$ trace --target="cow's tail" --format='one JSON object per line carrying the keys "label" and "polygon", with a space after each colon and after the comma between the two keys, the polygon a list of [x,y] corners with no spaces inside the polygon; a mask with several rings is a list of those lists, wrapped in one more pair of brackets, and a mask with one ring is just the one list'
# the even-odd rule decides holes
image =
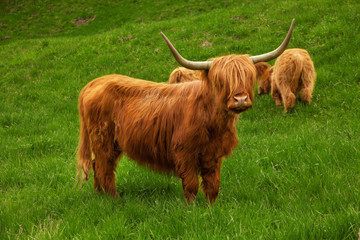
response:
{"label": "cow's tail", "polygon": [[90,140],[88,130],[83,115],[82,107],[80,104],[79,108],[80,112],[80,136],[78,148],[77,165],[77,172],[76,179],[79,184],[80,182],[80,187],[84,181],[88,180],[90,175],[91,159],[92,152],[91,151]]}

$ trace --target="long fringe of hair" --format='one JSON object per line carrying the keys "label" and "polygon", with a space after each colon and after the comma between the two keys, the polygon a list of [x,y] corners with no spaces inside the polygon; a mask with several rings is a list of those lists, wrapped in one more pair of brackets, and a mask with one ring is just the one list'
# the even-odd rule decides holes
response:
{"label": "long fringe of hair", "polygon": [[219,95],[228,98],[240,87],[245,89],[253,102],[254,96],[254,89],[256,77],[256,69],[253,63],[250,58],[246,55],[229,55],[227,56],[219,57],[214,59],[211,67],[208,74],[208,81],[211,86],[217,91]]}

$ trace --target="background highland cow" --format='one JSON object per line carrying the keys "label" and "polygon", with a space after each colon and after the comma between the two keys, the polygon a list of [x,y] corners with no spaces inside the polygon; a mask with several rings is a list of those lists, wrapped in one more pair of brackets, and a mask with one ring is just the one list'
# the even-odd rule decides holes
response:
{"label": "background highland cow", "polygon": [[273,67],[266,63],[256,63],[259,84],[258,93],[261,94],[267,94],[271,88],[271,94],[277,106],[284,105],[285,112],[295,106],[296,97],[300,92],[301,100],[305,103],[310,103],[311,101],[313,91],[316,78],[316,74],[313,62],[308,52],[303,49],[286,49],[283,54],[278,57]]}
{"label": "background highland cow", "polygon": [[271,89],[271,82],[270,78],[272,71],[271,65],[265,62],[260,62],[255,64],[257,72],[258,91],[258,94],[261,95],[269,93]]}

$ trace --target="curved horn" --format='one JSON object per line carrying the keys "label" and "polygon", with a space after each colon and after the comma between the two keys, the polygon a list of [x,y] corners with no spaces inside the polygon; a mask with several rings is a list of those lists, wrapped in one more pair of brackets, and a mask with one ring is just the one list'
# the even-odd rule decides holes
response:
{"label": "curved horn", "polygon": [[169,40],[161,31],[161,33],[171,51],[177,62],[182,66],[189,69],[196,70],[209,70],[211,66],[212,62],[213,61],[191,61],[186,59],[181,56]]}
{"label": "curved horn", "polygon": [[289,30],[286,36],[286,37],[278,48],[270,52],[264,54],[253,56],[250,57],[254,64],[260,62],[267,62],[272,60],[276,58],[282,54],[285,50],[286,49],[291,37],[294,23],[295,19],[293,19]]}

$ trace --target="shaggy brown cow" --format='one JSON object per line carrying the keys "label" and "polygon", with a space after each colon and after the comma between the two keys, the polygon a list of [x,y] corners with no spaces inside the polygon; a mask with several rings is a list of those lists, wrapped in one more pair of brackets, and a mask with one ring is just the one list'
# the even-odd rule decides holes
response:
{"label": "shaggy brown cow", "polygon": [[315,82],[316,74],[313,63],[308,52],[303,49],[286,49],[282,55],[280,55],[276,61],[274,66],[272,67],[266,63],[257,63],[256,66],[258,75],[260,75],[258,93],[263,94],[268,93],[271,88],[271,94],[277,106],[284,105],[285,112],[289,109],[293,108],[295,104],[296,96],[299,92],[301,94],[301,98],[304,103],[310,103]]}
{"label": "shaggy brown cow", "polygon": [[[195,81],[176,84],[158,83],[136,79],[120,75],[109,75],[98,78],[89,83],[82,89],[79,99],[79,107],[81,127],[78,160],[78,176],[85,180],[89,178],[90,168],[94,170],[94,188],[100,191],[104,191],[114,197],[118,197],[115,185],[115,172],[117,164],[121,155],[125,154],[138,163],[144,165],[161,172],[174,173],[181,178],[185,197],[188,203],[194,199],[198,191],[198,175],[200,174],[203,180],[201,186],[208,200],[213,203],[217,198],[220,182],[220,170],[223,157],[230,155],[233,149],[238,142],[235,124],[240,113],[252,106],[254,84],[256,75],[254,61],[266,61],[284,51],[290,38],[293,25],[291,25],[288,35],[278,50],[262,55],[250,57],[246,55],[232,55],[216,58],[210,62],[192,62],[184,59],[179,55],[174,56],[187,68],[202,69],[201,81]],[[177,52],[170,42],[167,42],[173,53]]]}

